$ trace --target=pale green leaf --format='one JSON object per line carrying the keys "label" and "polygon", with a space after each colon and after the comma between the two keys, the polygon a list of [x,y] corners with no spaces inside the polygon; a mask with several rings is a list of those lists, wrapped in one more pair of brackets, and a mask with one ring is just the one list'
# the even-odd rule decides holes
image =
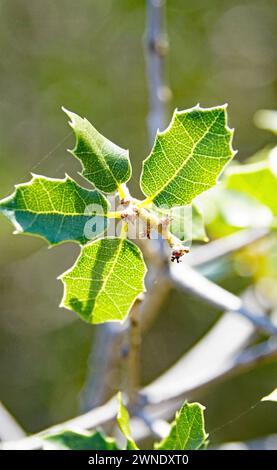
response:
{"label": "pale green leaf", "polygon": [[237,165],[232,168],[226,173],[225,184],[225,188],[247,194],[269,208],[276,217],[277,213],[277,147],[271,151],[268,158],[260,162],[241,165]]}
{"label": "pale green leaf", "polygon": [[127,450],[137,450],[138,448],[131,435],[130,422],[130,417],[128,411],[124,405],[122,399],[121,393],[118,393],[119,410],[117,416],[117,420],[120,428],[127,441]]}
{"label": "pale green leaf", "polygon": [[62,431],[62,432],[44,437],[44,441],[45,440],[49,442],[58,449],[63,450],[119,450],[114,439],[105,436],[102,432],[98,431],[91,433],[78,433],[73,431],[67,430],[69,431]]}
{"label": "pale green leaf", "polygon": [[106,216],[108,209],[108,201],[98,190],[88,190],[81,187],[68,176],[63,179],[52,179],[37,175],[33,175],[32,180],[25,184],[17,185],[14,193],[10,196],[0,201],[0,211],[11,220],[16,229],[16,234],[21,232],[36,235],[43,237],[51,244],[55,244],[67,241],[75,241],[83,244],[88,242],[86,235],[86,226],[93,222],[94,231],[90,231],[91,238],[95,238],[103,233],[107,227],[107,220]]}
{"label": "pale green leaf", "polygon": [[76,143],[75,147],[71,152],[74,156],[80,160],[83,166],[82,175],[97,188],[104,192],[109,193],[115,192],[121,184],[126,182],[130,179],[131,173],[131,168],[128,151],[119,147],[100,134],[90,123],[87,119],[79,117],[78,115],[63,108],[71,120],[70,124],[76,136]]}
{"label": "pale green leaf", "polygon": [[170,208],[176,206],[189,205],[196,196],[215,185],[221,172],[234,155],[231,144],[233,131],[228,128],[226,106],[204,109],[197,106],[187,111],[176,111],[168,128],[162,132],[158,132],[153,148],[148,158],[144,161],[141,179],[141,187],[148,200],[156,205]]}
{"label": "pale green leaf", "polygon": [[230,234],[242,228],[271,227],[274,220],[270,209],[253,198],[246,194],[237,191],[225,189],[223,185],[218,185],[201,197],[200,204],[206,226],[211,237],[215,238]]}
{"label": "pale green leaf", "polygon": [[101,323],[107,321],[122,321],[127,315],[137,296],[144,291],[144,278],[146,269],[140,249],[132,242],[124,238],[114,238],[113,237],[98,240],[82,248],[81,253],[73,267],[71,268],[60,277],[64,284],[64,295],[61,306],[63,306],[74,311],[85,320],[91,323]]}
{"label": "pale green leaf", "polygon": [[204,407],[198,403],[184,403],[181,409],[176,414],[175,421],[171,424],[171,428],[168,436],[159,443],[155,443],[155,450],[198,450],[206,446],[208,436],[205,431],[204,424]]}
{"label": "pale green leaf", "polygon": [[277,402],[277,387],[273,392],[268,395],[264,397],[263,397],[261,401],[272,401]]}

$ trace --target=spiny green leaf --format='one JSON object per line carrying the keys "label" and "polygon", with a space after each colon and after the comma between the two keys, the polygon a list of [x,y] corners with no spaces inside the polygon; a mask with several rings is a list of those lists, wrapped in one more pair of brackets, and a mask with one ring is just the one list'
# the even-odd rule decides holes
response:
{"label": "spiny green leaf", "polygon": [[182,206],[174,207],[171,209],[165,209],[161,207],[157,208],[154,204],[151,209],[160,217],[167,217],[171,220],[169,228],[172,233],[182,241],[189,241],[193,240],[202,241],[208,241],[208,238],[205,229],[203,217],[198,207],[193,204],[192,206]]}
{"label": "spiny green leaf", "polygon": [[0,201],[0,211],[10,219],[16,228],[16,234],[21,232],[42,236],[51,244],[55,244],[67,241],[75,241],[81,243],[87,243],[88,239],[85,235],[85,226],[92,221],[96,232],[92,232],[92,239],[103,233],[107,227],[107,220],[106,216],[108,209],[108,202],[104,196],[96,190],[88,190],[81,187],[68,176],[63,179],[52,179],[37,175],[33,175],[32,180],[28,183],[17,185],[14,193],[10,196]]}
{"label": "spiny green leaf", "polygon": [[64,450],[118,450],[118,448],[114,440],[114,439],[105,436],[102,432],[96,431],[92,433],[79,433],[72,431],[64,431],[59,433],[47,436],[43,439],[52,443],[53,445],[59,449]]}
{"label": "spiny green leaf", "polygon": [[98,240],[82,248],[81,253],[74,266],[64,273],[60,278],[63,282],[65,287],[64,296],[61,305],[76,312],[85,320],[91,323],[101,323],[107,321],[122,321],[127,315],[137,296],[144,291],[144,278],[146,269],[140,249],[132,242],[123,238],[114,238],[113,237]]}
{"label": "spiny green leaf", "polygon": [[124,436],[126,437],[127,441],[127,450],[137,450],[138,448],[131,435],[130,422],[130,417],[128,412],[126,408],[123,403],[121,393],[118,393],[119,411],[117,415],[117,420],[120,428]]}
{"label": "spiny green leaf", "polygon": [[158,132],[154,145],[149,157],[144,161],[141,179],[141,186],[142,190],[149,200],[157,206],[162,206],[170,208],[176,206],[189,205],[196,196],[216,184],[218,177],[226,165],[234,155],[231,144],[233,132],[227,127],[226,105],[217,107],[204,109],[197,106],[187,111],[176,111],[168,128],[162,132]]}
{"label": "spiny green leaf", "polygon": [[261,401],[272,401],[277,402],[277,388],[274,390],[268,395],[262,398]]}
{"label": "spiny green leaf", "polygon": [[277,213],[277,147],[271,151],[268,158],[260,162],[241,165],[237,165],[229,170],[226,174],[225,183],[225,188],[247,194],[269,208],[276,217]]}
{"label": "spiny green leaf", "polygon": [[198,403],[184,403],[181,409],[176,414],[175,421],[171,424],[171,428],[167,437],[160,442],[155,444],[155,450],[198,450],[204,447],[207,441],[208,436],[205,431],[204,424],[204,407]]}
{"label": "spiny green leaf", "polygon": [[129,152],[119,147],[100,134],[90,123],[87,119],[79,117],[78,115],[63,108],[65,112],[71,120],[70,124],[76,136],[76,143],[75,148],[70,152],[82,162],[83,170],[81,174],[85,178],[100,190],[107,193],[111,193],[117,191],[119,185],[128,181],[131,175],[131,167],[129,159]]}

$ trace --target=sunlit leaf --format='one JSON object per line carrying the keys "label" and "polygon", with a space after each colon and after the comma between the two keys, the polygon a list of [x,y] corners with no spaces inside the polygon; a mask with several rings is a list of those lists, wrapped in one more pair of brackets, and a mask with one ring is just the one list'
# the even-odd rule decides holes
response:
{"label": "sunlit leaf", "polygon": [[44,439],[49,442],[58,449],[63,450],[118,450],[118,448],[114,440],[114,439],[105,436],[102,432],[96,431],[92,433],[78,433],[73,431],[67,430],[69,431],[63,431],[59,433],[47,436]]}
{"label": "sunlit leaf", "polygon": [[218,178],[223,169],[234,155],[231,144],[233,131],[228,128],[226,106],[204,109],[197,106],[189,110],[183,111],[176,111],[168,128],[162,132],[158,132],[154,146],[148,158],[144,161],[141,179],[141,187],[148,200],[156,205],[170,208],[176,206],[189,205],[196,196],[216,184]]}
{"label": "sunlit leaf", "polygon": [[85,320],[91,323],[101,323],[107,321],[122,321],[127,315],[137,296],[144,291],[144,278],[146,269],[140,249],[132,242],[123,238],[104,238],[96,241],[82,248],[81,253],[73,267],[71,268],[60,277],[64,284],[64,295],[61,306],[63,306],[74,311]]}
{"label": "sunlit leaf", "polygon": [[70,152],[82,162],[83,170],[81,175],[103,192],[110,193],[114,192],[118,189],[119,185],[128,181],[131,175],[131,168],[128,151],[121,148],[116,145],[99,133],[90,123],[87,119],[79,117],[78,115],[63,108],[70,119],[70,124],[76,136],[76,143],[75,148]]}
{"label": "sunlit leaf", "polygon": [[11,220],[16,229],[16,233],[25,233],[42,236],[51,244],[55,244],[67,241],[75,241],[83,244],[89,241],[86,235],[86,225],[92,225],[90,232],[90,238],[95,238],[103,233],[107,227],[107,220],[106,216],[108,209],[108,203],[105,197],[97,190],[88,190],[81,187],[68,176],[63,179],[52,179],[41,176],[33,175],[32,180],[25,184],[17,185],[14,193],[10,196],[0,201],[0,211]]}
{"label": "sunlit leaf", "polygon": [[270,152],[269,158],[261,162],[241,165],[237,165],[227,172],[225,182],[225,187],[228,189],[249,195],[270,209],[274,215],[277,215],[277,147]]}
{"label": "sunlit leaf", "polygon": [[184,403],[181,409],[176,414],[175,421],[171,424],[171,428],[168,436],[160,442],[155,444],[155,449],[160,450],[197,450],[203,448],[207,442],[208,435],[206,434],[204,426],[204,407],[198,403]]}
{"label": "sunlit leaf", "polygon": [[119,411],[117,415],[117,420],[120,428],[127,441],[127,450],[137,450],[138,448],[131,435],[130,422],[130,417],[128,411],[124,405],[122,399],[121,393],[119,393],[118,396],[119,407]]}

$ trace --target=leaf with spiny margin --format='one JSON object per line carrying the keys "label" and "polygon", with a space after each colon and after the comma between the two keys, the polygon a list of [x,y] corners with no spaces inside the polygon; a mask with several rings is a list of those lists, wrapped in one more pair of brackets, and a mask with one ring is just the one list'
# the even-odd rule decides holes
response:
{"label": "leaf with spiny margin", "polygon": [[114,439],[105,436],[102,432],[98,431],[91,433],[79,433],[69,430],[63,431],[56,434],[50,435],[45,436],[44,439],[52,444],[57,448],[61,450],[119,450]]}
{"label": "leaf with spiny margin", "polygon": [[78,115],[63,108],[62,108],[69,117],[71,121],[69,123],[75,133],[76,139],[76,144],[74,149],[70,151],[75,157],[81,161],[83,168],[81,175],[100,190],[106,193],[114,193],[122,183],[126,183],[130,178],[131,174],[131,167],[128,150],[123,149],[113,143],[98,132],[87,119],[79,117]]}
{"label": "leaf with spiny margin", "polygon": [[207,444],[208,435],[205,431],[204,424],[204,411],[205,407],[198,403],[192,403],[190,404],[186,402],[176,414],[175,420],[171,425],[170,433],[160,442],[155,444],[154,448],[157,450],[199,450],[204,448]]}
{"label": "leaf with spiny margin", "polygon": [[91,243],[83,247],[79,257],[73,267],[59,277],[64,284],[64,296],[61,305],[74,311],[87,322],[94,323],[102,323],[108,321],[122,321],[127,315],[137,296],[144,291],[144,279],[146,268],[140,249],[132,242],[124,238],[118,238],[108,237]]}
{"label": "leaf with spiny margin", "polygon": [[165,209],[161,207],[157,208],[154,204],[151,208],[159,217],[168,217],[170,221],[169,230],[177,237],[182,241],[189,241],[194,240],[207,242],[208,240],[207,234],[206,234],[204,222],[202,214],[196,205],[192,204],[192,206],[180,206],[174,207],[170,209]]}
{"label": "leaf with spiny margin", "polygon": [[130,417],[128,412],[126,408],[123,403],[121,394],[119,391],[118,396],[119,410],[117,416],[117,420],[120,428],[127,441],[127,445],[126,450],[138,450],[138,448],[131,435],[130,422]]}
{"label": "leaf with spiny margin", "polygon": [[216,184],[218,178],[224,168],[234,155],[231,143],[233,132],[227,125],[227,118],[226,105],[205,109],[198,106],[185,111],[175,111],[169,127],[164,132],[158,132],[153,148],[148,158],[144,161],[141,179],[141,187],[149,202],[153,202],[157,206],[171,207],[189,205],[194,198]]}
{"label": "leaf with spiny margin", "polygon": [[101,235],[107,227],[107,221],[108,201],[98,190],[88,190],[81,187],[67,175],[64,179],[54,179],[36,175],[33,175],[32,180],[27,183],[17,185],[14,193],[10,196],[0,201],[0,211],[10,219],[16,229],[16,233],[26,233],[40,236],[44,238],[52,245],[68,241],[73,241],[83,244],[88,242],[86,235],[86,227],[93,225],[94,231],[90,230],[90,238],[95,238]]}
{"label": "leaf with spiny margin", "polygon": [[277,213],[277,146],[269,154],[268,158],[262,161],[247,164],[237,165],[226,172],[224,183],[224,188],[246,194],[252,197],[262,204],[268,207],[276,217]]}

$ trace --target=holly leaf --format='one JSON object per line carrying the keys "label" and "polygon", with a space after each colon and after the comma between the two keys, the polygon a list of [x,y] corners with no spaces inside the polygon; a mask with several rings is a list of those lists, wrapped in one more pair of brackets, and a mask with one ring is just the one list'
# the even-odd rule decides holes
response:
{"label": "holly leaf", "polygon": [[61,305],[75,312],[86,321],[92,323],[102,323],[108,321],[120,321],[124,320],[138,295],[144,291],[144,279],[146,268],[140,249],[132,242],[124,238],[114,238],[113,237],[98,240],[82,248],[81,253],[73,267],[63,274],[60,278],[64,284],[64,296]]}
{"label": "holly leaf", "polygon": [[44,440],[48,441],[57,448],[61,450],[119,450],[114,439],[105,436],[102,432],[98,431],[91,433],[79,433],[72,431],[68,430],[62,432],[44,437]]}
{"label": "holly leaf", "polygon": [[231,190],[246,194],[270,209],[275,216],[277,215],[277,146],[270,152],[269,157],[264,160],[259,162],[240,165],[237,165],[229,170],[226,174],[225,182],[224,184],[225,188]]}
{"label": "holly leaf", "polygon": [[103,136],[93,127],[87,119],[79,117],[78,115],[63,108],[62,108],[69,117],[71,121],[69,123],[75,133],[76,139],[76,144],[74,149],[70,151],[75,157],[81,161],[83,168],[81,175],[90,182],[97,188],[102,191],[108,193],[116,192],[120,184],[127,182],[130,178],[131,174],[131,166],[129,158],[129,152],[119,147]]}
{"label": "holly leaf", "polygon": [[127,441],[127,445],[126,450],[138,450],[138,448],[131,435],[130,422],[130,417],[128,411],[124,405],[122,400],[122,396],[120,392],[119,391],[118,396],[119,410],[117,416],[117,420],[120,428]]}
{"label": "holly leaf", "polygon": [[209,241],[206,233],[205,228],[203,217],[198,207],[193,204],[192,206],[179,206],[169,209],[157,207],[153,205],[151,209],[161,218],[164,217],[169,218],[170,222],[169,228],[172,233],[182,241],[190,241],[194,240],[201,241]]}
{"label": "holly leaf", "polygon": [[175,111],[169,127],[163,132],[158,131],[153,148],[148,158],[144,161],[141,179],[141,187],[143,192],[147,197],[148,202],[152,202],[157,206],[171,207],[189,205],[195,197],[215,185],[220,174],[226,165],[235,156],[231,145],[233,132],[227,125],[227,118],[226,105],[217,107],[204,109],[198,106],[185,111]]}
{"label": "holly leaf", "polygon": [[175,421],[171,424],[171,428],[168,436],[160,442],[155,444],[154,448],[157,450],[198,450],[206,446],[208,436],[205,431],[204,424],[204,407],[198,403],[184,403],[181,409],[176,414]]}
{"label": "holly leaf", "polygon": [[261,401],[272,401],[277,402],[277,388],[274,390],[268,395],[262,398]]}
{"label": "holly leaf", "polygon": [[64,179],[53,179],[34,175],[30,182],[17,185],[14,193],[10,196],[0,201],[0,212],[7,216],[16,228],[16,233],[24,233],[38,235],[44,238],[52,245],[67,241],[72,241],[84,244],[88,242],[88,236],[90,233],[90,238],[95,238],[102,234],[107,227],[107,221],[108,201],[101,193],[96,190],[88,190],[81,187],[67,175]]}

